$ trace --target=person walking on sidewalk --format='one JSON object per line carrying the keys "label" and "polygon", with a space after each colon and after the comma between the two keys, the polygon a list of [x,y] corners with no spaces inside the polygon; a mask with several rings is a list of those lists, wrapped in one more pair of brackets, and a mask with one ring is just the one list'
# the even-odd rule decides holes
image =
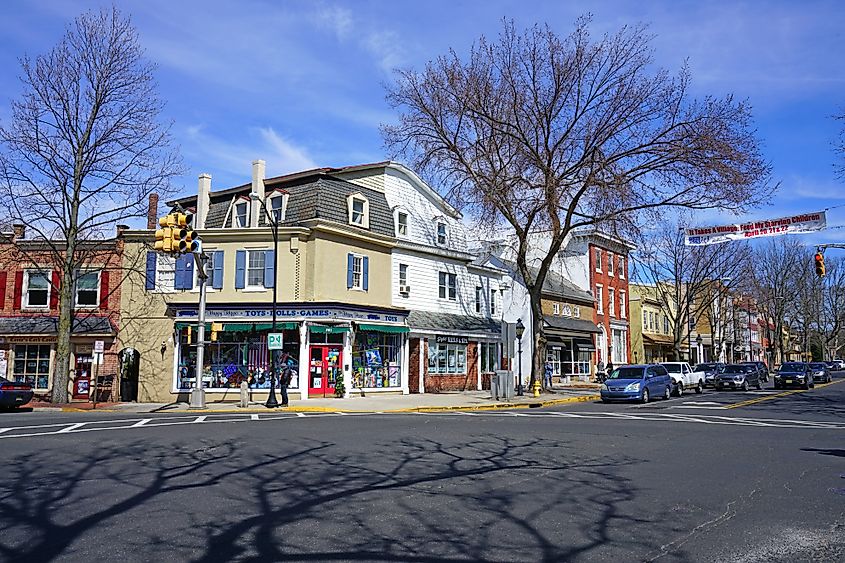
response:
{"label": "person walking on sidewalk", "polygon": [[546,360],[544,367],[544,386],[547,390],[551,390],[552,388],[553,367],[550,361]]}
{"label": "person walking on sidewalk", "polygon": [[603,383],[606,378],[605,365],[603,361],[600,359],[596,366],[596,377],[599,383]]}
{"label": "person walking on sidewalk", "polygon": [[286,353],[283,360],[284,364],[280,380],[280,386],[282,398],[281,406],[285,407],[289,405],[288,388],[292,381],[292,369],[288,361],[289,355]]}

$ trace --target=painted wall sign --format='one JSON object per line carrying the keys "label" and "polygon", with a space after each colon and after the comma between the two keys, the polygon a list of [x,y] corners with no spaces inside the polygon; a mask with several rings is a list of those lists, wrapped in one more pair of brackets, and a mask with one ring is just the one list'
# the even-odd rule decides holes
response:
{"label": "painted wall sign", "polygon": [[468,337],[454,336],[440,335],[436,335],[436,343],[451,344],[468,344],[469,342]]}
{"label": "painted wall sign", "polygon": [[690,246],[717,244],[737,240],[789,234],[800,234],[818,231],[826,228],[826,211],[820,211],[768,220],[757,221],[740,224],[713,226],[685,229],[685,245]]}
{"label": "painted wall sign", "polygon": [[[307,309],[281,308],[276,310],[279,319],[294,320],[309,320],[313,319],[328,320],[381,321],[385,322],[404,323],[406,315],[375,313],[371,312],[340,309]],[[208,308],[206,312],[206,319],[244,319],[251,320],[272,318],[272,309],[257,308],[253,309],[246,309],[232,308],[220,309]],[[186,318],[195,319],[197,315],[197,309],[181,309],[175,314],[179,318]]]}

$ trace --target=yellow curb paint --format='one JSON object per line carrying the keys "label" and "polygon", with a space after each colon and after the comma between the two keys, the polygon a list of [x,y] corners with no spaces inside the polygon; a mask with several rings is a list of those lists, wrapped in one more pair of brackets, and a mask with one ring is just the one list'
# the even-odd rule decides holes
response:
{"label": "yellow curb paint", "polygon": [[728,405],[723,408],[730,409],[748,406],[762,402],[788,396],[793,394],[802,393],[813,390],[816,388],[821,388],[843,382],[845,379],[842,379],[828,383],[816,385],[813,389],[799,389],[787,391],[773,395],[753,399]]}

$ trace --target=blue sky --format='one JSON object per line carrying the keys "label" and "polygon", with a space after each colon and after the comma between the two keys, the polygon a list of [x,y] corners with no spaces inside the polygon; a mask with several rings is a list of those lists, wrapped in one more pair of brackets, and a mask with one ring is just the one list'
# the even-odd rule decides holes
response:
{"label": "blue sky", "polygon": [[[832,142],[842,124],[830,116],[845,109],[845,72],[843,68],[845,1],[775,2],[593,1],[589,2],[461,1],[272,1],[246,0],[237,2],[136,0],[115,2],[121,10],[131,15],[150,58],[158,64],[160,90],[188,171],[179,183],[183,194],[194,193],[199,172],[211,172],[215,190],[249,180],[251,160],[265,158],[269,176],[316,166],[336,166],[383,160],[386,156],[378,126],[395,118],[384,98],[383,84],[392,80],[391,69],[398,65],[418,67],[452,47],[463,53],[481,35],[496,36],[503,17],[513,18],[520,27],[546,21],[563,36],[569,32],[576,17],[591,11],[596,34],[639,22],[650,24],[658,64],[676,71],[687,59],[691,68],[695,95],[732,93],[751,102],[767,157],[782,188],[770,207],[754,212],[749,218],[773,217],[845,204],[845,182],[834,178]],[[77,1],[5,0],[0,7],[0,120],[8,117],[9,101],[20,93],[18,56],[44,53],[58,41],[66,24],[83,10],[112,4]],[[807,241],[845,241],[845,229],[832,229]],[[844,207],[829,211],[830,225],[845,225]],[[724,220],[715,212],[698,217],[699,222]]]}

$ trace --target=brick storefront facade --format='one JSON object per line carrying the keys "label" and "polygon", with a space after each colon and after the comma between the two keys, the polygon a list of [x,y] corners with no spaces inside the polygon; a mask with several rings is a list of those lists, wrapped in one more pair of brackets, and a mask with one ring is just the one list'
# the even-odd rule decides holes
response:
{"label": "brick storefront facade", "polygon": [[604,332],[596,337],[596,363],[600,360],[606,364],[610,357],[615,365],[630,362],[630,334],[629,325],[630,311],[629,307],[628,264],[627,250],[623,246],[599,245],[594,242],[589,244],[589,261],[590,285],[596,299],[596,307],[592,319]]}

